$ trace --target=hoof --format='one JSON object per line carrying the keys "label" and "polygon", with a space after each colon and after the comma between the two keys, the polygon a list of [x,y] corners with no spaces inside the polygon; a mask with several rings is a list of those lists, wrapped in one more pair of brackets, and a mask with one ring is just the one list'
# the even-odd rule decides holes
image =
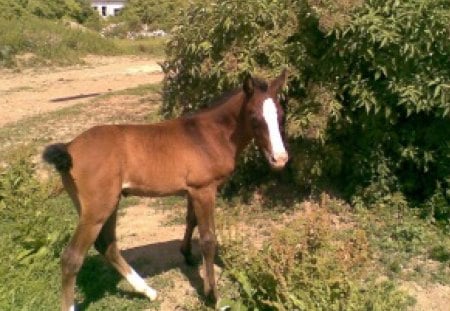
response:
{"label": "hoof", "polygon": [[205,302],[208,306],[215,307],[217,303],[218,299],[218,296],[217,291],[210,290],[208,294],[207,292],[205,295]]}
{"label": "hoof", "polygon": [[145,290],[145,294],[151,301],[155,301],[157,299],[158,295],[157,293],[153,288],[149,287]]}
{"label": "hoof", "polygon": [[186,264],[190,266],[197,266],[199,262],[199,261],[195,259],[195,258],[190,251],[188,252],[186,252],[181,249],[182,250],[180,250],[184,258]]}

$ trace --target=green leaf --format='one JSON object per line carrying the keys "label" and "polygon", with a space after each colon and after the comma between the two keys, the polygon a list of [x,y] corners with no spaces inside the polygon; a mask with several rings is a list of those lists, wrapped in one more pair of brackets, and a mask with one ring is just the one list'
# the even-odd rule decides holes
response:
{"label": "green leaf", "polygon": [[375,74],[375,80],[379,80],[379,79],[381,76],[381,72],[380,71],[376,71]]}
{"label": "green leaf", "polygon": [[211,50],[212,45],[210,41],[204,41],[200,43],[199,46],[199,47],[205,51],[209,50],[210,48]]}
{"label": "green leaf", "polygon": [[441,90],[441,85],[437,85],[435,88],[433,98],[437,98],[440,94]]}

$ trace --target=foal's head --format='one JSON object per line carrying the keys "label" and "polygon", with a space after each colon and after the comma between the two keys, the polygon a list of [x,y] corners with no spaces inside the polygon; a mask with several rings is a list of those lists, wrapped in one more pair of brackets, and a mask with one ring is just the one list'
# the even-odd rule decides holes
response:
{"label": "foal's head", "polygon": [[286,82],[287,74],[285,69],[279,77],[269,83],[258,79],[253,78],[250,76],[245,79],[243,87],[247,100],[245,108],[246,122],[248,125],[248,129],[260,149],[273,169],[282,169],[288,161],[288,154],[285,148],[281,132],[281,128],[283,125],[283,111],[278,98],[278,93]]}

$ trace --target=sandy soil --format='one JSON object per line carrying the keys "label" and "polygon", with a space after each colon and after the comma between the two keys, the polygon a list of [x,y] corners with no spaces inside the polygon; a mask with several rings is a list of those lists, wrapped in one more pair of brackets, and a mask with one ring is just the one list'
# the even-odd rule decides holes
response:
{"label": "sandy soil", "polygon": [[155,83],[161,81],[163,77],[160,66],[157,64],[158,60],[140,57],[104,57],[92,56],[84,59],[85,64],[71,67],[28,69],[18,72],[7,70],[0,70],[0,126],[17,121],[25,117],[57,109],[85,101],[89,98],[110,92],[124,89],[147,83]]}
{"label": "sandy soil", "polygon": [[424,287],[420,285],[415,282],[404,282],[402,288],[405,290],[416,299],[416,304],[409,310],[414,311],[448,311],[450,308],[450,287],[440,284],[436,283],[432,284],[428,284]]}
{"label": "sandy soil", "polygon": [[[176,204],[169,210],[158,209],[158,199],[144,199],[139,205],[127,207],[118,220],[117,233],[118,243],[126,260],[144,277],[151,280],[147,280],[150,286],[157,286],[153,277],[158,276],[169,279],[170,286],[165,286],[159,293],[161,311],[185,310],[185,305],[190,303],[196,305],[202,295],[203,287],[203,265],[191,266],[187,265],[179,250],[184,233],[185,225],[178,222],[171,224],[171,218],[184,219],[186,211],[185,205]],[[193,237],[193,253],[200,263],[201,255],[198,243],[198,231],[195,229]],[[220,268],[216,265],[216,277],[220,280]]]}

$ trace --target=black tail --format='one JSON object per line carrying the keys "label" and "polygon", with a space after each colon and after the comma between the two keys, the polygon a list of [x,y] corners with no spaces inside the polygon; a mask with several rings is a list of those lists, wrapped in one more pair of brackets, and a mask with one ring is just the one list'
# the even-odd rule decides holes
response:
{"label": "black tail", "polygon": [[60,172],[65,172],[69,171],[72,166],[72,159],[70,155],[67,150],[66,144],[62,143],[56,143],[58,144],[53,144],[46,147],[42,155],[43,159],[50,164],[54,165],[56,169]]}

